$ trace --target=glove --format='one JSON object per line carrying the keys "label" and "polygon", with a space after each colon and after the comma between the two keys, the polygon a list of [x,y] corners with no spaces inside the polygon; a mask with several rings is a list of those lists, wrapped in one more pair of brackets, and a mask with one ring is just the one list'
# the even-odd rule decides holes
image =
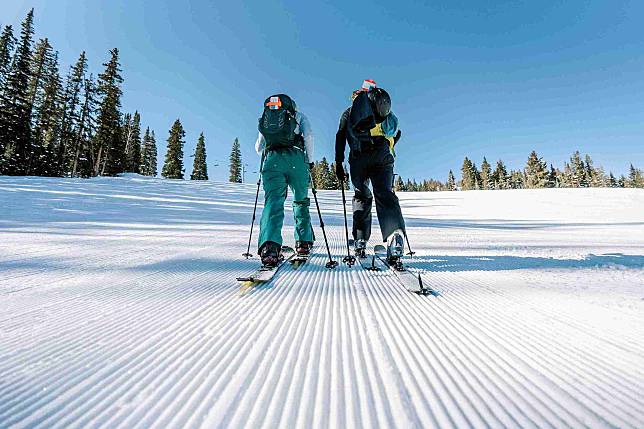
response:
{"label": "glove", "polygon": [[335,168],[336,166],[336,175],[338,179],[342,182],[344,182],[346,178],[347,177],[343,167],[342,162],[336,162]]}
{"label": "glove", "polygon": [[394,137],[394,145],[400,140],[401,136],[401,130],[398,130],[398,131]]}

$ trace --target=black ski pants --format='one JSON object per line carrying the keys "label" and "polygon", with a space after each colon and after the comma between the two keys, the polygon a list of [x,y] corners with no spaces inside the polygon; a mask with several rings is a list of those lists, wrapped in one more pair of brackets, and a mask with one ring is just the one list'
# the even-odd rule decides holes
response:
{"label": "black ski pants", "polygon": [[[406,230],[398,198],[393,191],[393,180],[394,158],[386,144],[375,144],[372,148],[356,153],[351,153],[349,159],[351,180],[355,190],[353,201],[353,236],[356,240],[360,239],[369,240],[371,233],[372,216],[371,212],[373,199],[375,198],[377,216],[384,242],[396,229]],[[369,181],[373,187],[373,195],[369,187]]]}

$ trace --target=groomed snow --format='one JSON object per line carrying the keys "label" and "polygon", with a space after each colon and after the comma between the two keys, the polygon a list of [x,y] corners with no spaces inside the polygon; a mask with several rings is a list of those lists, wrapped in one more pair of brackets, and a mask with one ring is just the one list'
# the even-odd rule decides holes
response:
{"label": "groomed snow", "polygon": [[[311,261],[297,271],[286,266],[269,285],[241,293],[235,278],[252,272],[258,261],[244,259],[255,186],[128,177],[85,180],[0,177],[0,428],[9,427],[401,427],[644,427],[644,189],[597,189],[493,191],[400,194],[416,256],[408,265],[442,294],[438,297],[420,297],[403,290],[389,273],[370,274],[356,267],[327,270],[321,240]],[[344,242],[339,192],[319,192],[334,257],[341,261]],[[292,244],[292,227],[287,225],[286,244]]]}

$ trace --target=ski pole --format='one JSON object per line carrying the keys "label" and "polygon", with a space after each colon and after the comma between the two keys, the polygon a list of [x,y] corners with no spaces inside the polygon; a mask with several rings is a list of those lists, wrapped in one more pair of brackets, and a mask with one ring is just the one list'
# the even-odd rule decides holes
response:
{"label": "ski pole", "polygon": [[250,249],[254,224],[256,217],[256,210],[258,201],[258,197],[260,189],[262,174],[264,159],[265,155],[263,151],[260,164],[260,169],[257,184],[256,196],[254,206],[248,243],[247,252],[241,255],[247,259],[253,256],[250,252]]}
{"label": "ski pole", "polygon": [[414,254],[417,252],[412,251],[408,237],[408,236],[405,230],[404,235],[407,243],[407,247],[409,250],[410,251],[406,254],[410,256],[416,255]]}
{"label": "ski pole", "polygon": [[347,256],[343,258],[343,262],[347,264],[350,268],[355,262],[355,257],[350,254],[349,240],[348,235],[348,228],[346,206],[345,188],[344,184],[345,179],[343,177],[340,182],[342,197],[342,203],[344,216],[345,236],[347,248]]}
{"label": "ski pole", "polygon": [[326,268],[332,269],[338,266],[338,263],[332,259],[332,258],[328,242],[320,209],[317,197],[317,192],[315,186],[314,179],[309,168],[309,175],[311,183],[311,187],[320,221],[320,226],[322,230],[325,243],[329,259],[326,265]]}

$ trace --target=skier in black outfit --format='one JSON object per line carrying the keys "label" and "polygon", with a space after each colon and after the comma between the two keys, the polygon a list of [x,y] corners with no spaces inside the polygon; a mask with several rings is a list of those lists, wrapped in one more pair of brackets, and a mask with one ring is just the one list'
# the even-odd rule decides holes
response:
{"label": "skier in black outfit", "polygon": [[[366,244],[370,237],[372,217],[371,212],[373,199],[375,198],[377,215],[383,239],[387,244],[387,255],[390,261],[396,261],[404,254],[404,243],[405,225],[398,199],[393,191],[394,147],[402,134],[398,128],[398,120],[391,110],[391,99],[385,90],[376,87],[374,81],[365,81],[362,90],[354,91],[352,106],[343,112],[336,136],[335,155],[336,174],[342,183],[347,177],[343,167],[345,148],[348,141],[350,150],[349,155],[350,175],[355,191],[353,199],[353,235],[356,254],[364,258]],[[373,195],[369,187],[369,181],[373,187]]]}

